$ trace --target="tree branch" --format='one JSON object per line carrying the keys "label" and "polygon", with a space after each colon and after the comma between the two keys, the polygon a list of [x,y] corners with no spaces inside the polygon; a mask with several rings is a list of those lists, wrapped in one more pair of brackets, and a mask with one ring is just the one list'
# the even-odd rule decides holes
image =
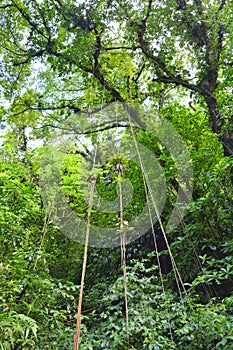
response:
{"label": "tree branch", "polygon": [[[74,129],[73,125],[72,128],[72,134],[79,135],[88,135],[94,133],[96,133],[111,129],[121,127],[125,128],[129,127],[128,120],[123,120],[120,122],[116,122],[115,120],[113,121],[109,121],[108,124],[104,123],[94,127],[90,128],[87,129],[80,132],[78,129]],[[62,130],[67,131],[67,132],[71,130],[69,127],[60,126],[58,125],[49,124],[45,124],[39,127],[33,127],[34,131],[35,130],[46,128],[48,127]],[[122,122],[125,122],[125,124],[122,124]]]}
{"label": "tree branch", "polygon": [[226,0],[222,0],[220,5],[218,9],[218,12],[220,12],[226,4]]}
{"label": "tree branch", "polygon": [[30,15],[25,12],[17,3],[13,2],[14,5],[18,10],[24,19],[28,22],[31,27],[35,30],[47,40],[49,39],[44,33],[43,31],[39,29],[37,24],[31,19]]}
{"label": "tree branch", "polygon": [[0,9],[6,9],[11,7],[15,7],[15,5],[9,4],[5,5],[0,6]]}
{"label": "tree branch", "polygon": [[49,27],[46,22],[45,17],[42,10],[41,9],[38,4],[37,1],[33,0],[32,0],[38,10],[39,13],[42,19],[42,21],[47,32],[49,37],[51,37],[51,32]]}
{"label": "tree branch", "polygon": [[195,0],[196,6],[197,4],[198,13],[201,15],[203,12],[203,6],[201,0]]}
{"label": "tree branch", "polygon": [[98,69],[99,61],[98,62],[99,58],[99,57],[101,50],[101,38],[96,28],[93,30],[95,30],[96,38],[96,48],[93,56],[94,58],[94,68],[95,70]]}
{"label": "tree branch", "polygon": [[146,22],[150,15],[152,7],[152,1],[154,0],[148,0],[148,6],[146,15],[143,21],[143,22],[147,23]]}
{"label": "tree branch", "polygon": [[[97,126],[99,127],[94,127],[86,130],[80,133],[81,132],[77,133],[81,135],[86,135],[94,133],[96,133],[111,129],[116,128],[122,127],[125,128],[129,127],[129,124],[122,124],[123,123],[117,122],[111,122],[111,124],[107,125],[106,124],[106,123],[99,125]],[[126,123],[129,121],[127,120],[125,120]]]}
{"label": "tree branch", "polygon": [[137,83],[145,67],[145,63],[144,63],[138,73],[136,77],[134,78],[133,79],[134,82]]}
{"label": "tree branch", "polygon": [[141,46],[134,46],[130,47],[126,46],[118,46],[116,47],[102,47],[104,51],[105,49],[106,51],[115,50],[125,50],[123,49],[127,50],[131,50],[134,51],[141,48],[139,47]]}
{"label": "tree branch", "polygon": [[163,76],[159,76],[161,77],[155,78],[151,81],[167,83],[171,83],[176,85],[180,85],[198,93],[203,94],[203,92],[201,88],[195,85],[191,84],[187,81],[186,81],[181,78],[175,76],[169,77]]}
{"label": "tree branch", "polygon": [[13,62],[13,66],[17,67],[23,65],[24,65],[30,62],[32,58],[40,57],[44,56],[42,55],[47,51],[44,49],[42,49],[38,51],[33,54],[30,55],[28,52],[28,57],[23,61]]}

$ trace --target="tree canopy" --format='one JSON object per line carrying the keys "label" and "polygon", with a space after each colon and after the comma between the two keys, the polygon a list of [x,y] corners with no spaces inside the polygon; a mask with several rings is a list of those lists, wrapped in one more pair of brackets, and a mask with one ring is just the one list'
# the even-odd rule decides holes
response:
{"label": "tree canopy", "polygon": [[[90,98],[93,105],[101,102],[102,96],[101,91],[105,90],[104,101],[127,101],[149,102],[157,109],[163,105],[164,95],[169,101],[169,94],[166,90],[172,89],[173,93],[170,98],[174,99],[176,94],[188,96],[188,100],[203,104],[203,108],[208,109],[210,127],[217,135],[223,146],[225,155],[232,155],[231,110],[224,110],[224,106],[231,101],[231,81],[232,63],[229,59],[232,52],[232,5],[226,1],[213,1],[209,3],[200,1],[169,1],[160,2],[146,1],[142,3],[122,1],[118,2],[113,1],[81,2],[71,1],[64,3],[60,1],[24,1],[2,2],[1,9],[1,20],[2,84],[8,99],[14,97],[14,110],[13,115],[17,114],[16,110],[35,123],[49,110],[75,113],[86,108],[88,97],[88,89],[95,90]],[[144,124],[137,121],[142,128],[147,128]],[[40,84],[33,84],[39,78]]]}

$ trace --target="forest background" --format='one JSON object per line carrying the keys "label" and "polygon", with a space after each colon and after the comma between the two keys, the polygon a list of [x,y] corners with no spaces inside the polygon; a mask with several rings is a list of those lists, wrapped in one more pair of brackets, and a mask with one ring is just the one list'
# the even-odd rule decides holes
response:
{"label": "forest background", "polygon": [[[0,0],[0,76],[1,164],[0,176],[1,196],[0,200],[1,280],[0,348],[4,350],[13,349],[72,349],[73,345],[82,270],[87,217],[91,217],[91,223],[98,227],[88,253],[83,300],[80,349],[214,349],[233,350],[233,290],[232,181],[233,123],[232,106],[233,38],[232,1],[206,0],[121,1]],[[122,272],[122,250],[117,239],[106,241],[100,233],[119,232],[123,223],[119,207],[119,186],[121,182],[127,204],[123,209],[123,222],[132,239],[126,246],[126,280]],[[77,235],[60,228],[53,213],[61,217],[64,209],[61,199],[55,207],[52,200],[55,186],[64,195],[72,214],[83,224]],[[154,198],[160,209],[160,219],[150,222],[150,216],[146,216],[150,226],[144,226],[141,214],[148,204],[148,197]],[[89,209],[88,200],[93,179],[90,174],[94,162],[95,194],[105,205],[105,210]],[[56,159],[61,167],[49,169],[55,140],[64,140],[68,134],[69,142]],[[142,149],[148,150],[150,164],[146,181],[140,160]],[[124,167],[121,175],[114,168],[120,161]],[[151,194],[150,186],[158,189]],[[127,294],[123,291],[127,281]],[[129,304],[126,311],[125,296]],[[111,211],[111,205],[119,208]],[[142,148],[137,152],[138,143]]]}

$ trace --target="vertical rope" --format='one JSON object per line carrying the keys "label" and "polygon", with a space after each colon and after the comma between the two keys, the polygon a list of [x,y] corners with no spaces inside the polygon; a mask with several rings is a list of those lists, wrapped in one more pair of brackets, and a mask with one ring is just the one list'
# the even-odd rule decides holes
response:
{"label": "vertical rope", "polygon": [[[42,235],[40,238],[40,244],[37,252],[35,251],[33,255],[33,258],[35,255],[35,260],[31,270],[33,272],[36,270],[37,264],[41,254],[42,250],[42,248],[46,234],[47,234],[47,230],[50,218],[50,211],[45,217],[42,231]],[[17,298],[19,300],[24,296],[26,291],[28,287],[28,282],[26,282],[21,289]],[[31,263],[29,263],[28,267],[28,271],[30,271]],[[33,264],[33,259],[32,262]],[[37,248],[36,249],[37,251]]]}
{"label": "vertical rope", "polygon": [[84,286],[85,275],[86,271],[87,261],[87,254],[89,238],[90,231],[91,217],[91,213],[93,202],[93,197],[95,185],[96,180],[95,179],[91,181],[90,186],[90,193],[88,211],[87,224],[86,237],[85,241],[84,254],[82,272],[81,282],[78,306],[78,310],[76,328],[76,332],[74,338],[74,350],[78,350],[79,346],[80,336],[81,320],[82,306],[82,302]]}
{"label": "vertical rope", "polygon": [[167,319],[169,327],[169,331],[171,340],[173,341],[173,336],[172,332],[171,321],[169,315],[167,300],[164,283],[163,281],[162,270],[159,257],[158,245],[157,245],[155,232],[153,222],[150,205],[149,204],[149,197],[148,192],[145,188],[146,192],[146,195],[147,203],[151,226],[153,239],[155,248],[158,265],[160,279],[162,287],[163,295],[165,300],[166,314]]}
{"label": "vertical rope", "polygon": [[[86,271],[88,246],[90,233],[91,219],[91,213],[93,205],[93,200],[94,192],[96,181],[96,177],[95,175],[91,175],[89,176],[90,186],[90,192],[88,210],[87,222],[86,235],[85,241],[84,252],[82,271],[82,272],[79,297],[78,308],[76,327],[76,331],[74,337],[74,350],[78,350],[79,349],[80,337],[81,323],[82,305],[83,294],[85,277]],[[96,161],[98,142],[97,143],[94,153],[92,169],[95,167]],[[102,101],[101,110],[103,106],[103,95],[102,97]],[[91,89],[92,87],[92,82],[91,84]]]}
{"label": "vertical rope", "polygon": [[119,188],[120,206],[120,233],[121,253],[121,262],[123,271],[124,283],[124,292],[125,306],[126,326],[126,333],[128,346],[128,350],[130,347],[129,326],[129,319],[128,306],[127,287],[127,283],[126,262],[126,237],[124,228],[123,211],[123,205],[122,186],[121,181],[119,181],[118,184]]}
{"label": "vertical rope", "polygon": [[146,172],[138,146],[132,124],[131,118],[128,112],[128,118],[131,132],[134,142],[135,146],[138,156],[142,173],[145,190],[146,192],[147,190],[146,188],[148,188],[148,195],[149,194],[152,201],[153,206],[164,238],[169,254],[173,268],[176,281],[180,296],[180,299],[183,304],[182,296],[183,298],[182,292],[180,286],[182,287],[183,291],[188,299],[188,295],[178,269],[175,261],[173,257],[167,237],[159,212],[153,193],[152,189],[148,180]]}
{"label": "vertical rope", "polygon": [[50,211],[45,217],[42,231],[42,235],[40,240],[40,244],[37,255],[36,256],[35,261],[33,266],[32,271],[35,271],[36,267],[38,262],[39,256],[41,252],[45,237],[47,233],[47,230],[50,218]]}

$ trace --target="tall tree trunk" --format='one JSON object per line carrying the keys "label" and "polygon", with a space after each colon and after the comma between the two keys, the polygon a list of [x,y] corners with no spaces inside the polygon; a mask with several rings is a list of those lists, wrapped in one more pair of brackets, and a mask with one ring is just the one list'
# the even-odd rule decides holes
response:
{"label": "tall tree trunk", "polygon": [[218,135],[218,138],[221,143],[223,147],[224,155],[227,156],[233,156],[233,118],[230,118],[229,123],[227,123],[222,114],[219,110],[217,99],[212,95],[205,95],[205,100],[209,110],[210,120],[210,124],[212,131]]}

